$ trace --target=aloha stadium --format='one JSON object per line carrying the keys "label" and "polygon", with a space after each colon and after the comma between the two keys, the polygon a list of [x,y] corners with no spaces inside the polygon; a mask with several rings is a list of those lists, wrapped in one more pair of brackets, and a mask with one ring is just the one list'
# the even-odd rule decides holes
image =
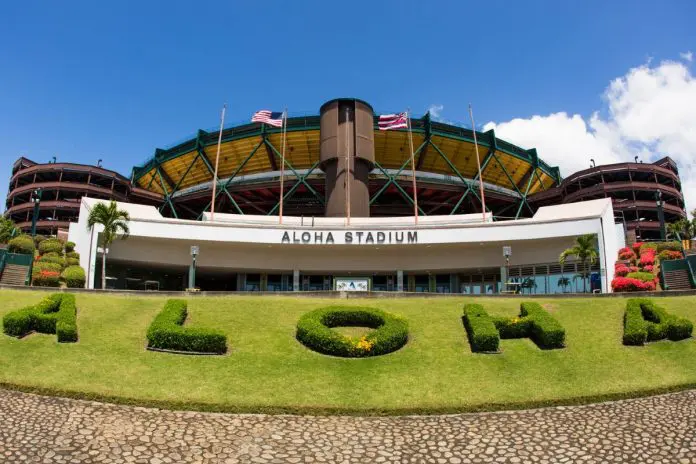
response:
{"label": "aloha stadium", "polygon": [[[369,103],[347,97],[326,102],[316,115],[248,123],[213,132],[199,130],[196,136],[168,149],[157,149],[147,163],[134,167],[129,178],[103,167],[57,162],[42,164],[20,157],[13,166],[5,213],[23,232],[63,237],[73,243],[86,274],[86,287],[142,290],[269,291],[275,292],[345,290],[452,293],[464,294],[610,292],[619,249],[636,241],[665,240],[665,225],[687,217],[677,165],[667,156],[652,164],[636,160],[611,166],[593,166],[563,179],[558,167],[548,165],[534,149],[523,149],[497,137],[494,131],[478,132],[432,120],[428,113],[419,118],[392,114],[398,124],[385,130]],[[102,226],[88,226],[88,218],[95,205],[112,200],[129,215],[129,236],[102,248]],[[574,257],[559,262],[559,255],[583,235],[594,235],[598,258],[588,263]]]}

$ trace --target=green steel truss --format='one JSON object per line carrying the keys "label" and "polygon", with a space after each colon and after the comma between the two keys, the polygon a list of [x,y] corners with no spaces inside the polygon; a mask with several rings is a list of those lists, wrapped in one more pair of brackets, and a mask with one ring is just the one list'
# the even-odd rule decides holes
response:
{"label": "green steel truss", "polygon": [[[134,168],[132,178],[134,182],[150,171],[155,172],[146,188],[156,182],[164,193],[163,203],[159,209],[163,214],[168,209],[173,217],[179,218],[177,207],[201,218],[211,205],[210,200],[202,211],[194,212],[185,204],[176,204],[175,195],[194,166],[201,161],[213,178],[214,169],[206,148],[216,146],[217,134],[199,130],[195,139],[168,150],[156,149],[154,157],[143,166]],[[496,138],[493,129],[483,133],[477,133],[480,149],[484,155],[481,164],[481,174],[495,161],[509,182],[509,187],[520,199],[496,212],[499,216],[512,209],[516,211],[514,217],[518,218],[526,211],[533,215],[533,211],[526,198],[533,185],[538,182],[540,189],[545,189],[540,171],[553,178],[557,185],[561,181],[559,169],[551,167],[539,160],[535,149],[525,150]],[[445,202],[442,206],[450,207],[449,214],[456,214],[471,194],[476,205],[481,203],[478,184],[480,177],[478,172],[473,179],[464,177],[448,156],[433,140],[433,135],[473,142],[473,131],[432,121],[429,112],[423,118],[412,120],[412,131],[424,135],[424,140],[415,151],[416,169],[420,170],[426,157],[437,155],[442,158],[454,176],[461,180],[464,186],[460,194]],[[218,180],[215,199],[216,207],[221,198],[226,198],[237,213],[244,214],[240,201],[262,214],[273,215],[278,213],[280,198],[267,212],[245,198],[236,197],[229,187],[232,182],[254,156],[267,156],[273,170],[277,170],[283,157],[267,136],[280,131],[263,125],[252,124],[223,130],[222,143],[241,138],[258,137],[258,142],[227,179]],[[401,184],[411,183],[409,179],[403,179],[405,170],[410,175],[410,158],[406,158],[398,170],[391,174],[377,162],[370,178],[384,179],[384,184],[370,197],[370,205],[374,204],[392,185],[407,204],[413,207],[413,199]],[[319,168],[319,161],[303,172],[298,172],[286,158],[284,162],[287,187],[282,200],[288,202],[302,185],[323,205],[325,198],[306,180]],[[167,161],[192,151],[196,153],[180,178],[175,183],[161,167]],[[511,155],[529,163],[529,168],[519,183],[515,182],[500,157],[500,153]],[[288,118],[288,131],[315,130],[319,128],[319,117]],[[419,204],[419,214],[428,215],[426,211]],[[488,202],[486,210],[492,212]],[[442,208],[438,206],[430,211]]]}

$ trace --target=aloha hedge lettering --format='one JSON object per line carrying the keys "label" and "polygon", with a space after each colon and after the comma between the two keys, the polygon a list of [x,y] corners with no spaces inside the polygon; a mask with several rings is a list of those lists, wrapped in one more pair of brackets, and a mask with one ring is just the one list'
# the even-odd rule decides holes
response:
{"label": "aloha hedge lettering", "polygon": [[[408,342],[408,326],[405,319],[374,308],[367,307],[337,306],[333,306],[315,310],[302,316],[297,324],[296,339],[309,348],[320,353],[343,357],[365,357],[382,355],[398,350]],[[346,336],[332,329],[346,326],[367,327],[375,330],[360,338]]]}
{"label": "aloha hedge lettering", "polygon": [[565,330],[554,318],[537,303],[525,302],[520,304],[520,315],[514,318],[496,317],[489,316],[480,304],[470,304],[465,306],[463,320],[470,344],[473,352],[499,352],[499,339],[529,338],[542,349],[550,349],[563,348],[565,343]]}
{"label": "aloha hedge lettering", "polygon": [[148,348],[161,350],[199,353],[222,354],[227,352],[226,335],[220,331],[202,328],[183,328],[187,315],[187,301],[178,299],[169,299],[163,309],[156,317],[149,327],[147,332]]}
{"label": "aloha hedge lettering", "polygon": [[45,298],[36,305],[26,307],[17,311],[11,312],[3,317],[3,330],[9,336],[22,337],[34,331],[39,333],[56,334],[59,343],[77,342],[76,311],[75,296],[67,293],[56,293]]}
{"label": "aloha hedge lettering", "polygon": [[624,325],[623,344],[641,346],[648,342],[666,339],[677,341],[691,337],[694,325],[688,320],[667,313],[665,309],[656,305],[652,300],[640,298],[628,299],[624,316]]}

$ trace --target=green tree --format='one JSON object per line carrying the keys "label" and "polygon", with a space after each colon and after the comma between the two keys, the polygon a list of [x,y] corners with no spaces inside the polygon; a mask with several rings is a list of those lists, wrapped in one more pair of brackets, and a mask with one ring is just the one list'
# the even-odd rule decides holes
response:
{"label": "green tree", "polygon": [[568,257],[573,256],[577,258],[581,264],[582,270],[580,274],[583,278],[583,291],[587,292],[587,278],[589,275],[589,265],[595,264],[598,258],[598,254],[596,246],[596,234],[587,234],[576,237],[574,246],[563,251],[559,257],[559,264],[564,265]]}
{"label": "green tree", "polygon": [[106,252],[109,247],[118,236],[122,239],[126,239],[129,234],[128,222],[131,220],[128,212],[124,210],[119,210],[116,202],[112,200],[108,205],[104,203],[99,203],[94,206],[90,212],[87,224],[88,230],[99,223],[105,228],[101,234],[101,243],[104,252],[102,256],[102,283],[101,288],[104,289],[106,282]]}
{"label": "green tree", "polygon": [[667,229],[668,233],[672,238],[680,240],[690,240],[694,234],[694,230],[695,222],[684,218],[676,221],[667,225]]}
{"label": "green tree", "polygon": [[563,294],[564,293],[566,293],[566,290],[569,285],[570,287],[571,282],[569,278],[564,276],[563,276],[558,279],[557,284],[562,287]]}
{"label": "green tree", "polygon": [[0,217],[0,243],[6,243],[15,236],[20,232],[16,227],[13,221],[9,219],[4,217]]}

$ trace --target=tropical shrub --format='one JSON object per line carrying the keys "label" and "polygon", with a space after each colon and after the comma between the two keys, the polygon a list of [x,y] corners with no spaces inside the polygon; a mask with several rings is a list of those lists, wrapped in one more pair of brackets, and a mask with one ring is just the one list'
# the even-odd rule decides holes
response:
{"label": "tropical shrub", "polygon": [[655,275],[650,272],[644,272],[640,271],[638,272],[633,272],[629,273],[626,277],[630,279],[636,279],[640,280],[644,282],[653,282],[657,279]]}
{"label": "tropical shrub", "polygon": [[70,266],[65,268],[60,276],[65,283],[68,288],[84,288],[86,279],[85,272],[83,268],[79,266]]}
{"label": "tropical shrub", "polygon": [[624,317],[624,330],[623,341],[624,345],[642,345],[647,341],[655,341],[667,338],[673,341],[681,340],[692,336],[693,324],[686,319],[669,314],[663,308],[656,305],[652,300],[633,298],[628,300]]}
{"label": "tropical shrub", "polygon": [[641,266],[652,265],[650,266],[654,265],[655,259],[655,253],[649,253],[645,252],[641,254],[640,260],[639,262]]}
{"label": "tropical shrub", "polygon": [[65,267],[65,260],[66,259],[54,252],[50,252],[45,254],[40,257],[39,262],[60,264],[61,268]]}
{"label": "tropical shrub", "polygon": [[619,250],[618,255],[619,259],[624,260],[632,260],[636,258],[635,254],[630,248],[626,247]]}
{"label": "tropical shrub", "polygon": [[80,257],[79,253],[74,251],[70,251],[65,253],[66,258],[71,258],[80,260],[79,259]]}
{"label": "tropical shrub", "polygon": [[169,299],[163,309],[155,318],[148,329],[147,333],[148,347],[165,350],[221,354],[227,352],[226,335],[220,331],[202,328],[183,327],[187,314],[187,301],[178,299]]}
{"label": "tropical shrub", "polygon": [[46,240],[46,237],[42,235],[38,234],[34,236],[34,242],[37,247],[42,241]]}
{"label": "tropical shrub", "polygon": [[67,241],[65,244],[65,251],[66,253],[73,252],[75,247],[75,243],[70,241]]}
{"label": "tropical shrub", "polygon": [[615,274],[616,276],[625,277],[630,271],[630,269],[626,266],[622,264],[620,264],[615,267]]}
{"label": "tropical shrub", "polygon": [[80,262],[80,260],[78,259],[68,257],[65,261],[66,261],[66,266],[79,266]]}
{"label": "tropical shrub", "polygon": [[646,250],[652,250],[653,252],[657,252],[657,250],[658,244],[654,242],[645,242],[641,244],[639,251],[639,255],[645,254]]}
{"label": "tropical shrub", "polygon": [[506,339],[517,338],[531,338],[541,349],[552,349],[565,347],[565,330],[554,318],[537,303],[531,302],[523,302],[520,306],[520,315],[514,318],[498,317],[490,317],[480,305],[467,305],[464,310],[464,325],[467,332],[472,350],[476,352],[487,351],[497,351],[500,338]]}
{"label": "tropical shrub", "polygon": [[[309,348],[320,353],[343,357],[363,357],[383,355],[398,350],[408,342],[408,326],[406,320],[398,316],[370,307],[332,306],[312,311],[302,316],[299,320],[296,327],[296,339]],[[332,329],[344,326],[353,326],[368,327],[376,330],[360,338],[345,336]]]}
{"label": "tropical shrub", "polygon": [[668,242],[661,242],[657,243],[656,250],[659,253],[665,251],[672,251],[681,252],[682,248],[682,243],[678,241],[670,241]]}
{"label": "tropical shrub", "polygon": [[683,255],[681,251],[679,251],[667,250],[669,249],[659,252],[658,257],[660,261],[667,260],[683,259]]}
{"label": "tropical shrub", "polygon": [[75,296],[67,293],[57,293],[47,297],[37,304],[7,314],[3,319],[3,329],[6,334],[17,337],[22,337],[33,331],[49,334],[56,334],[59,342],[77,342],[76,311]]}
{"label": "tropical shrub", "polygon": [[60,287],[60,271],[46,270],[40,270],[37,272],[32,272],[32,285],[36,286],[45,287]]}
{"label": "tropical shrub", "polygon": [[617,277],[612,280],[611,286],[614,292],[624,292],[647,291],[654,291],[656,287],[655,281],[645,282],[641,280],[635,278],[621,277]]}
{"label": "tropical shrub", "polygon": [[63,250],[63,243],[59,240],[54,238],[50,238],[43,241],[37,246],[41,255],[46,253],[53,252],[62,254]]}
{"label": "tropical shrub", "polygon": [[8,243],[8,251],[12,253],[25,254],[34,254],[34,243],[31,236],[25,235],[21,235],[11,239]]}

